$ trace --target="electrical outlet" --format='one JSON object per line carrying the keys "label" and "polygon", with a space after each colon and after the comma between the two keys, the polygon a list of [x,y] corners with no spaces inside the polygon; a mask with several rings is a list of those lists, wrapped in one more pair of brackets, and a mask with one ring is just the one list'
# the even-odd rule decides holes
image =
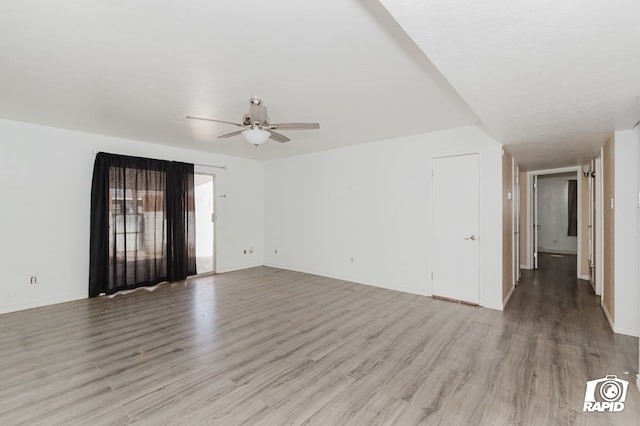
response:
{"label": "electrical outlet", "polygon": [[33,285],[38,284],[38,280],[37,276],[31,276],[30,279],[30,284]]}
{"label": "electrical outlet", "polygon": [[245,250],[247,249],[243,250],[243,254],[247,255],[245,254],[247,254],[247,250]]}
{"label": "electrical outlet", "polygon": [[278,250],[276,248],[274,252],[276,254],[278,254]]}

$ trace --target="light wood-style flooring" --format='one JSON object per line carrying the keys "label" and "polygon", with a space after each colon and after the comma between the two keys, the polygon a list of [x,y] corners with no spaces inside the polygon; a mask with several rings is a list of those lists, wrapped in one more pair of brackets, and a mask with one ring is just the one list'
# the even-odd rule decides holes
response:
{"label": "light wood-style flooring", "polygon": [[[638,339],[612,333],[588,282],[575,280],[575,257],[544,257],[539,272],[525,272],[505,312],[467,306],[306,274],[263,267],[163,285],[152,292],[140,290],[132,294],[78,301],[0,316],[0,424],[86,425],[165,424],[356,425],[379,424],[489,425],[640,424],[640,397],[634,384],[638,357]],[[625,411],[618,413],[582,413],[586,381],[612,373],[630,382]]]}

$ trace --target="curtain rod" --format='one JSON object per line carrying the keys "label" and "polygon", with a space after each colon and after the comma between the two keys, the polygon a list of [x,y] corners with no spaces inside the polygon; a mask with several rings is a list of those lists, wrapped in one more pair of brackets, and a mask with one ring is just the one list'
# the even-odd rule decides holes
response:
{"label": "curtain rod", "polygon": [[194,164],[194,166],[207,167],[215,168],[219,168],[222,169],[227,170],[227,166],[208,165],[204,164]]}
{"label": "curtain rod", "polygon": [[[209,167],[213,168],[217,168],[227,170],[227,166],[210,165],[204,164],[195,164],[194,162],[194,166]],[[94,156],[97,155],[97,154],[102,151],[94,150],[93,149],[93,154]]]}

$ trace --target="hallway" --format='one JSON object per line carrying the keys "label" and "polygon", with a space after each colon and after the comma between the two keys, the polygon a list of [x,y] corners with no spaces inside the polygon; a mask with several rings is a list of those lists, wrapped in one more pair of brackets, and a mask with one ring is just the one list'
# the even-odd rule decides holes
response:
{"label": "hallway", "polygon": [[[620,424],[638,424],[630,421],[640,419],[640,401],[635,383],[638,354],[638,338],[613,333],[600,306],[600,297],[596,296],[589,282],[575,278],[576,270],[576,255],[554,255],[541,253],[538,271],[523,270],[521,280],[504,312],[513,332],[526,340],[513,339],[522,345],[524,372],[531,379],[531,395],[555,398],[560,407],[568,401],[570,410],[581,411],[570,402],[584,398],[585,381],[616,374],[620,379],[630,381],[624,418],[631,423],[625,423],[621,413],[608,414],[608,420]],[[588,416],[590,421],[606,416],[602,414],[586,413],[579,416]]]}

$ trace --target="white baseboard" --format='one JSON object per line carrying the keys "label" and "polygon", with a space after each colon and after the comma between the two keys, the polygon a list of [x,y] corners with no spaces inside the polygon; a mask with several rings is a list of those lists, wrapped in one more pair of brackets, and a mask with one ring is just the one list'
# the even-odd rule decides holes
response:
{"label": "white baseboard", "polygon": [[215,274],[231,272],[240,270],[253,268],[256,267],[263,266],[263,264],[261,263],[251,263],[253,264],[243,265],[235,265],[223,267],[218,267]]}
{"label": "white baseboard", "polygon": [[54,299],[40,302],[21,305],[16,306],[4,307],[0,308],[0,314],[15,312],[31,309],[54,305],[88,298],[88,294],[84,293],[86,294],[80,295],[67,297],[58,299]]}
{"label": "white baseboard", "polygon": [[604,303],[601,303],[601,306],[603,310],[611,328],[611,330],[615,332],[614,325],[614,323]]}
{"label": "white baseboard", "polygon": [[502,307],[504,306],[491,304],[481,303],[479,306],[483,308],[491,309],[499,311],[503,311],[505,309]]}
{"label": "white baseboard", "polygon": [[530,265],[524,264],[526,265],[521,264],[520,267],[520,269],[528,270],[533,269],[528,266]]}
{"label": "white baseboard", "polygon": [[616,326],[609,313],[604,303],[600,303],[603,310],[611,328],[614,333],[626,335],[634,337],[640,337],[640,330],[636,329],[629,328]]}
{"label": "white baseboard", "polygon": [[[278,264],[266,263],[264,266],[287,270],[321,276],[329,278],[352,282],[354,283],[372,286],[401,292],[425,296],[432,296],[430,289],[418,289],[406,287],[393,287],[381,282],[376,282],[351,276],[345,276],[317,271],[303,268],[293,267]],[[479,306],[485,308],[503,311],[504,306],[499,304],[485,303],[479,300]]]}
{"label": "white baseboard", "polygon": [[614,326],[613,330],[614,330],[615,333],[620,334],[626,335],[634,337],[640,337],[640,335],[639,330],[635,329],[630,329],[630,328]]}
{"label": "white baseboard", "polygon": [[361,279],[357,277],[334,274],[301,268],[269,263],[265,263],[264,266],[298,272],[330,278],[375,287],[423,296],[431,296],[431,293],[425,289],[419,289],[397,286],[390,286],[381,282],[376,282],[371,280]]}
{"label": "white baseboard", "polygon": [[585,280],[589,280],[589,275],[579,274],[578,273],[578,278],[581,279]]}
{"label": "white baseboard", "polygon": [[509,301],[515,290],[515,287],[512,287],[511,289],[505,298],[504,297],[503,303],[503,307],[506,307]]}
{"label": "white baseboard", "polygon": [[569,255],[577,255],[577,251],[555,249],[551,249],[539,248],[538,251],[540,253],[550,254]]}

